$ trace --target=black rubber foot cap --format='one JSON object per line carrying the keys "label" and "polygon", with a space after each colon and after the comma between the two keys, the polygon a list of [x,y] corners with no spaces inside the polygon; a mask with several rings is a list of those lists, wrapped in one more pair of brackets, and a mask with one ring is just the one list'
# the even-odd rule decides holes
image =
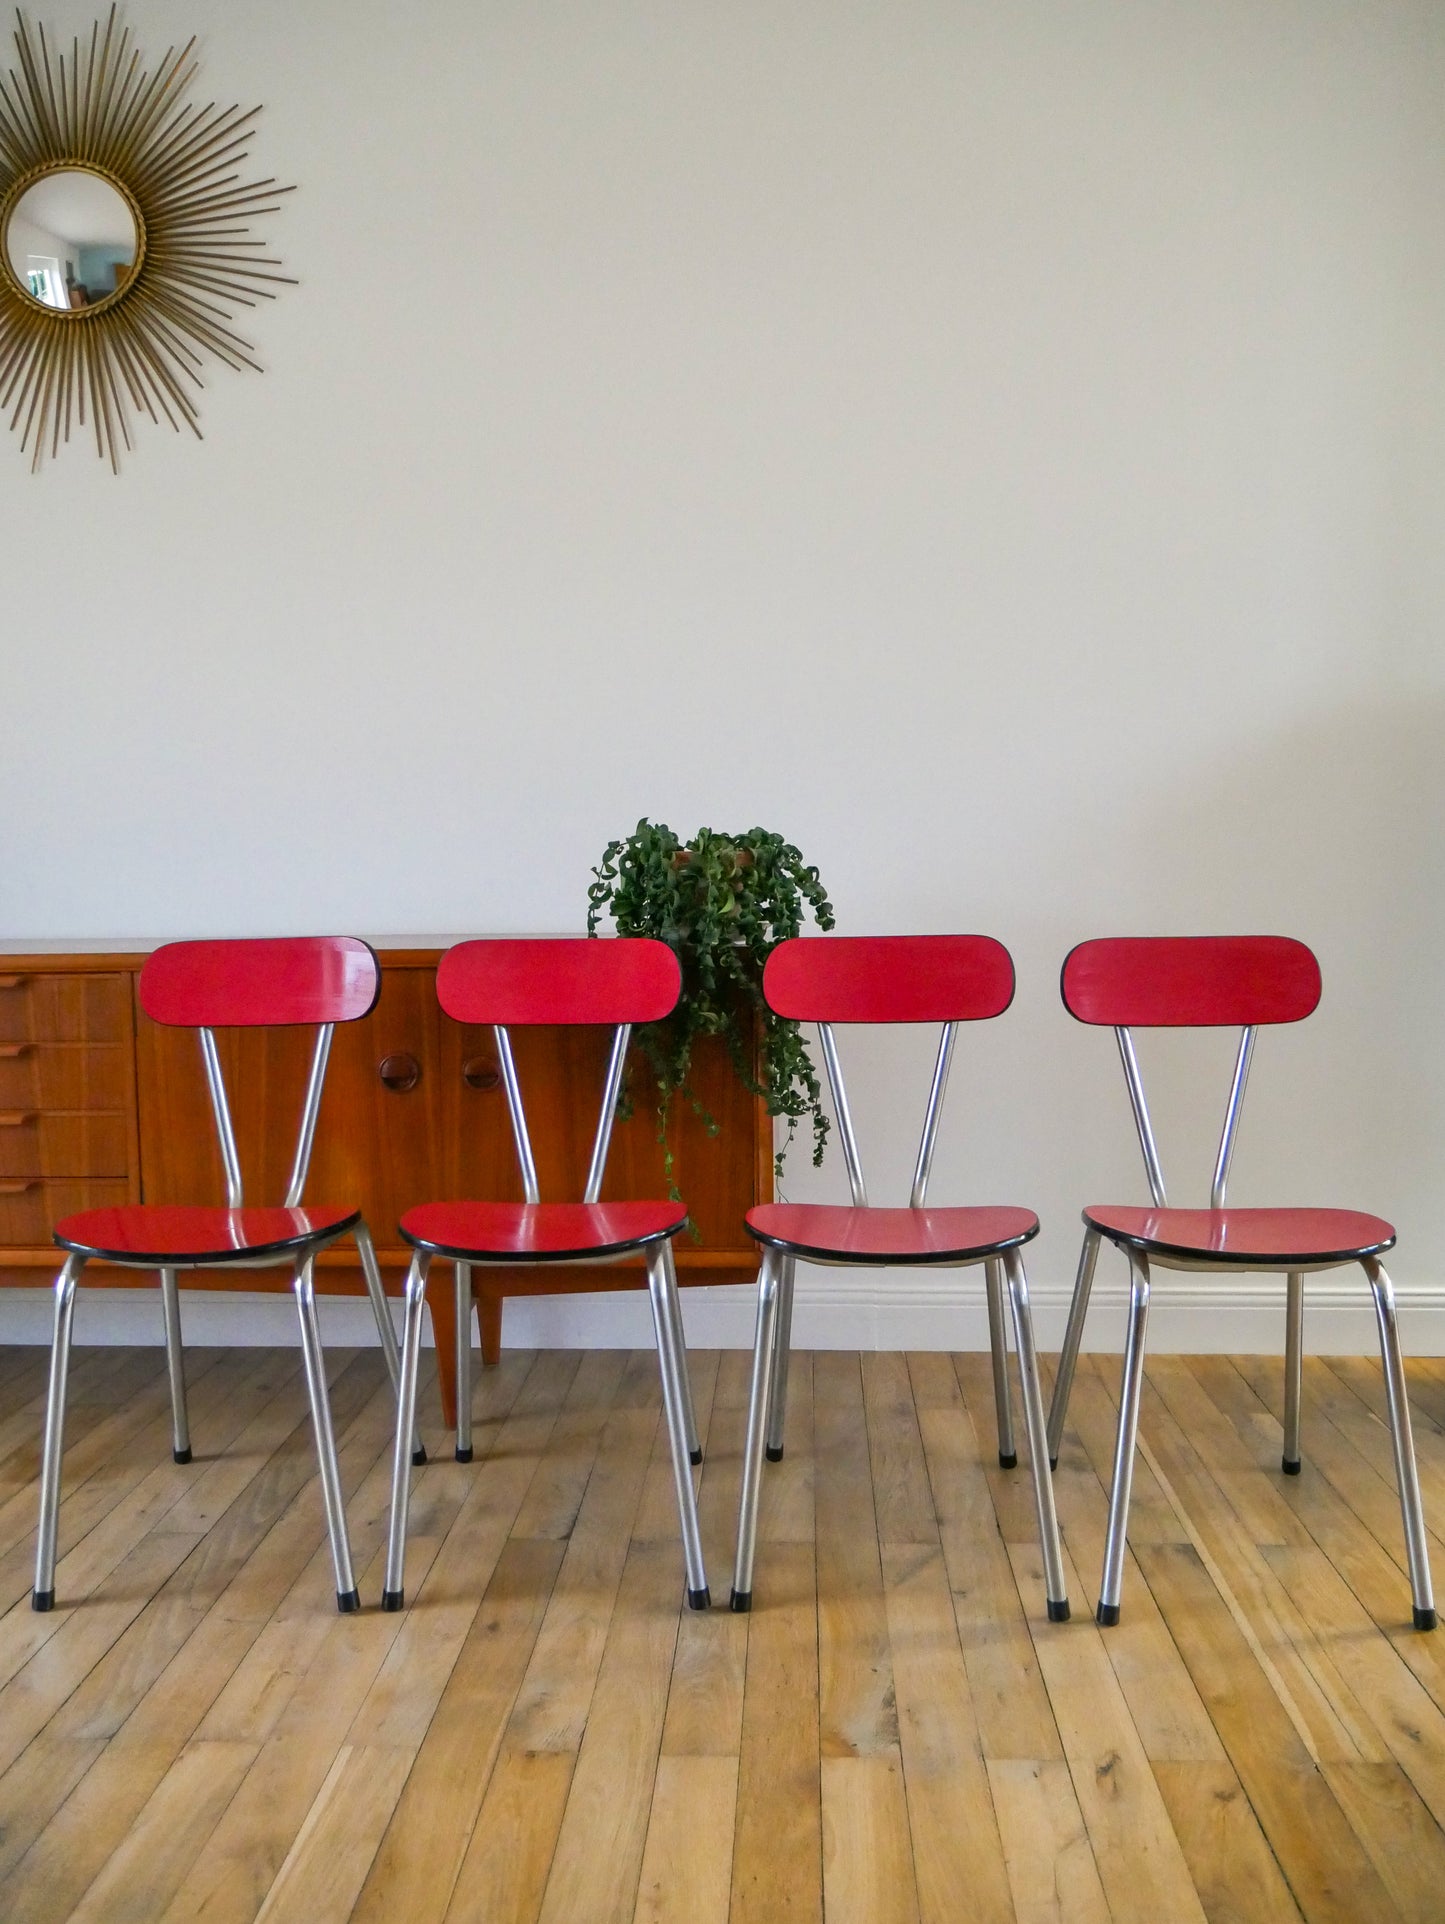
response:
{"label": "black rubber foot cap", "polygon": [[1070,1604],[1066,1598],[1061,1600],[1048,1599],[1047,1604],[1048,1619],[1052,1622],[1064,1622],[1070,1619]]}
{"label": "black rubber foot cap", "polygon": [[1058,1456],[1051,1456],[1049,1460],[1051,1472],[1057,1470],[1058,1464]]}
{"label": "black rubber foot cap", "polygon": [[1095,1611],[1096,1621],[1101,1627],[1109,1627],[1116,1626],[1120,1620],[1120,1606],[1100,1603]]}
{"label": "black rubber foot cap", "polygon": [[703,1450],[699,1447],[689,1451],[690,1461],[693,1466],[697,1466],[701,1464],[703,1460]]}
{"label": "black rubber foot cap", "polygon": [[399,1589],[394,1591],[384,1590],[382,1600],[383,1610],[387,1612],[396,1612],[402,1610],[404,1603],[404,1589]]}
{"label": "black rubber foot cap", "polygon": [[343,1614],[349,1614],[359,1612],[360,1608],[360,1600],[358,1591],[354,1588],[348,1591],[337,1593],[337,1601],[338,1611]]}
{"label": "black rubber foot cap", "polygon": [[413,1451],[411,1459],[413,1466],[422,1466],[428,1461],[427,1453],[424,1445],[419,1445]]}
{"label": "black rubber foot cap", "polygon": [[33,1590],[31,1602],[33,1611],[44,1613],[51,1610],[54,1605],[55,1593],[53,1588],[47,1591]]}
{"label": "black rubber foot cap", "polygon": [[473,1449],[470,1445],[464,1448],[456,1448],[455,1453],[455,1460],[460,1463],[469,1463],[473,1461],[474,1453]]}
{"label": "black rubber foot cap", "polygon": [[[1420,1631],[1429,1631],[1437,1628],[1437,1615],[1434,1608],[1424,1609],[1415,1606],[1413,1613],[1414,1628]],[[36,1607],[49,1607],[37,1604]]]}
{"label": "black rubber foot cap", "polygon": [[192,1451],[189,1446],[182,1450],[173,1450],[173,1458],[176,1463],[182,1465],[192,1463]]}
{"label": "black rubber foot cap", "polygon": [[711,1604],[710,1590],[705,1584],[701,1589],[695,1590],[689,1588],[687,1592],[687,1600],[689,1608],[698,1611],[709,1609]]}
{"label": "black rubber foot cap", "polygon": [[1000,1449],[998,1462],[1002,1468],[1011,1469],[1017,1466],[1018,1458],[1016,1452],[1005,1452]]}
{"label": "black rubber foot cap", "polygon": [[741,1592],[733,1588],[730,1597],[730,1610],[735,1613],[747,1613],[751,1610],[752,1595],[751,1591]]}
{"label": "black rubber foot cap", "polygon": [[1303,1468],[1301,1460],[1291,1460],[1287,1458],[1282,1458],[1281,1468],[1285,1475],[1298,1476]]}

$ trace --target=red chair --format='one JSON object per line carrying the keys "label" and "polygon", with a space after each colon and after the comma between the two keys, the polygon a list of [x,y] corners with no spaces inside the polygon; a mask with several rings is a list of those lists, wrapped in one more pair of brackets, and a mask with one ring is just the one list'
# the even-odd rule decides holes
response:
{"label": "red chair", "polygon": [[[470,1365],[471,1267],[476,1264],[537,1265],[536,1294],[548,1293],[548,1268],[637,1253],[646,1265],[684,1546],[688,1604],[698,1610],[709,1604],[690,1464],[700,1462],[671,1239],[687,1225],[686,1206],[666,1201],[599,1201],[632,1024],[659,1020],[675,1008],[682,976],[674,953],[659,940],[581,939],[485,939],[461,944],[444,955],[436,976],[442,1010],[459,1023],[493,1025],[525,1197],[521,1204],[474,1201],[429,1203],[406,1212],[399,1231],[414,1251],[406,1286],[399,1406],[384,1608],[401,1609],[410,1478],[407,1442],[413,1432],[422,1312],[430,1263],[438,1256],[454,1265],[458,1326],[457,1457],[470,1459]],[[582,1203],[542,1202],[510,1038],[511,1025],[605,1025],[615,1030]]]}
{"label": "red chair", "polygon": [[[1152,1200],[1151,1208],[1091,1206],[1082,1213],[1086,1230],[1050,1414],[1049,1449],[1056,1463],[1101,1237],[1122,1251],[1131,1266],[1131,1298],[1104,1564],[1096,1616],[1101,1625],[1117,1624],[1139,1412],[1152,1267],[1201,1272],[1245,1268],[1284,1272],[1287,1276],[1284,1473],[1299,1474],[1304,1274],[1360,1263],[1375,1302],[1417,1629],[1430,1630],[1437,1623],[1392,1286],[1379,1259],[1396,1241],[1394,1228],[1381,1218],[1343,1210],[1226,1208],[1226,1189],[1257,1030],[1261,1025],[1297,1022],[1314,1012],[1322,986],[1316,957],[1301,942],[1279,937],[1110,938],[1085,942],[1069,953],[1062,971],[1063,1003],[1078,1021],[1115,1028]],[[1241,1035],[1216,1159],[1209,1210],[1170,1209],[1131,1032],[1135,1026],[1201,1027],[1240,1026]]]}
{"label": "red chair", "polygon": [[[219,1269],[290,1270],[299,1313],[302,1348],[340,1611],[359,1608],[351,1563],[314,1295],[313,1268],[317,1252],[348,1235],[357,1247],[393,1384],[400,1378],[397,1344],[371,1239],[358,1209],[301,1206],[335,1024],[364,1018],[374,1006],[381,986],[377,958],[365,943],[348,937],[184,942],[164,946],[147,959],[138,984],[141,1007],[158,1024],[197,1028],[225,1173],[226,1207],[134,1205],[86,1211],[61,1220],[54,1241],[68,1253],[56,1284],[55,1324],[42,1462],[39,1533],[32,1606],[41,1612],[52,1608],[67,1376],[76,1289],[89,1260],[159,1272],[172,1402],[174,1458],[179,1464],[191,1461],[181,1340],[178,1273]],[[216,1027],[312,1025],[318,1030],[287,1194],[281,1208],[248,1207],[214,1031]]]}
{"label": "red chair", "polygon": [[[769,1006],[783,1017],[817,1024],[851,1191],[852,1206],[767,1204],[748,1212],[747,1230],[762,1247],[758,1312],[731,1607],[740,1612],[751,1608],[762,1459],[782,1456],[795,1269],[797,1260],[836,1265],[957,1267],[985,1265],[1001,1465],[1015,1465],[1000,1272],[1008,1279],[1051,1621],[1069,1616],[1022,1249],[1040,1231],[1037,1216],[1022,1208],[927,1208],[926,1194],[952,1052],[959,1022],[991,1019],[1006,1011],[1014,994],[1013,962],[1001,944],[984,936],[899,936],[864,938],[808,937],[785,940],[769,956],[762,983]],[[926,1023],[944,1025],[907,1208],[870,1208],[832,1027],[836,1023]]]}

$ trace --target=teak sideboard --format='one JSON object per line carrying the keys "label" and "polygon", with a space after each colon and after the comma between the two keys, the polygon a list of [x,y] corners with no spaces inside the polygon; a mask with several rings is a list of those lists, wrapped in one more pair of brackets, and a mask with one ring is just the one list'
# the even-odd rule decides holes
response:
{"label": "teak sideboard", "polygon": [[[12,944],[0,956],[0,1286],[42,1286],[59,1265],[50,1229],[67,1212],[128,1202],[225,1202],[224,1179],[196,1036],[153,1024],[139,1008],[136,983],[148,949],[109,951],[87,947],[30,953]],[[409,1256],[395,1225],[413,1203],[450,1198],[522,1199],[492,1030],[455,1024],[436,1005],[435,970],[444,948],[377,943],[383,986],[372,1014],[336,1030],[305,1199],[363,1208],[390,1289],[399,1292]],[[675,1102],[671,1125],[677,1182],[698,1236],[677,1239],[677,1264],[682,1284],[751,1282],[757,1261],[743,1225],[747,1209],[772,1196],[772,1131],[765,1107],[739,1084],[721,1047],[702,1047],[696,1060],[696,1091],[719,1127],[711,1136],[686,1101]],[[543,1197],[580,1197],[601,1095],[608,1030],[548,1028],[512,1033]],[[276,1202],[284,1193],[310,1058],[311,1030],[229,1030],[217,1032],[249,1201]],[[635,1048],[630,1059],[635,1111],[616,1125],[604,1199],[666,1195],[652,1080]],[[438,1264],[428,1293],[446,1422],[454,1421],[456,1323],[450,1265]],[[483,1359],[498,1360],[504,1297],[535,1285],[529,1271],[473,1269]],[[321,1256],[317,1288],[332,1293],[362,1293],[362,1282],[350,1244]],[[615,1265],[549,1272],[548,1293],[613,1289],[629,1284]],[[208,1275],[205,1287],[255,1288],[254,1274]],[[136,1279],[98,1264],[86,1269],[86,1285]]]}

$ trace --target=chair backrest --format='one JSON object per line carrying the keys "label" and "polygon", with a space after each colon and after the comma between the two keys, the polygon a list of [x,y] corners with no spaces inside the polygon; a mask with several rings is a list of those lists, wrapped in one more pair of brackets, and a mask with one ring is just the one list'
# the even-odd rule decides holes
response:
{"label": "chair backrest", "polygon": [[231,1208],[241,1208],[245,1190],[214,1030],[219,1027],[317,1026],[316,1039],[284,1206],[298,1206],[304,1189],[335,1023],[365,1018],[376,1005],[381,981],[378,959],[366,942],[348,937],[182,941],[165,945],[149,955],[140,975],[139,998],[144,1013],[160,1024],[198,1029]]}
{"label": "chair backrest", "polygon": [[1062,1000],[1075,1019],[1115,1030],[1152,1197],[1157,1207],[1166,1207],[1165,1185],[1132,1036],[1132,1028],[1238,1026],[1241,1032],[1211,1188],[1211,1209],[1223,1209],[1236,1135],[1258,1027],[1302,1021],[1316,1009],[1322,992],[1318,961],[1307,946],[1292,938],[1273,936],[1102,938],[1081,943],[1066,956],[1061,975]]}
{"label": "chair backrest", "polygon": [[942,1029],[910,1194],[910,1207],[924,1207],[952,1053],[959,1022],[993,1019],[1010,1007],[1016,979],[1009,952],[992,937],[973,935],[842,937],[827,935],[792,938],[778,945],[765,966],[762,988],[770,1009],[786,1019],[816,1021],[854,1205],[868,1206],[861,1158],[832,1029],[834,1024],[940,1023]]}
{"label": "chair backrest", "polygon": [[649,938],[498,938],[467,941],[449,950],[437,968],[437,996],[444,1012],[458,1022],[493,1026],[525,1199],[534,1204],[540,1200],[538,1179],[508,1027],[547,1025],[613,1025],[614,1034],[583,1200],[590,1203],[599,1199],[622,1083],[632,1025],[663,1019],[674,1010],[681,988],[681,969],[676,955],[665,943]]}

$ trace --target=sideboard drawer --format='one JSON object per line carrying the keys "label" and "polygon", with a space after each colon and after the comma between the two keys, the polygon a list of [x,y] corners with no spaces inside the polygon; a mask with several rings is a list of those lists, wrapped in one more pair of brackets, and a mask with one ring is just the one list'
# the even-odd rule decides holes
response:
{"label": "sideboard drawer", "polygon": [[120,1112],[51,1113],[17,1110],[0,1110],[0,1178],[39,1177],[54,1179],[95,1178],[127,1178],[129,1171],[127,1118]]}
{"label": "sideboard drawer", "polygon": [[0,974],[0,1043],[46,1042],[117,1043],[126,1040],[132,1029],[130,977],[121,974],[49,973],[38,971]]}
{"label": "sideboard drawer", "polygon": [[32,1247],[49,1242],[54,1223],[63,1217],[85,1209],[121,1206],[130,1200],[130,1185],[124,1180],[91,1182],[0,1178],[0,1246]]}
{"label": "sideboard drawer", "polygon": [[132,1104],[129,1050],[118,1044],[86,1044],[21,1041],[0,1044],[0,1111],[28,1109],[59,1111],[127,1110]]}

